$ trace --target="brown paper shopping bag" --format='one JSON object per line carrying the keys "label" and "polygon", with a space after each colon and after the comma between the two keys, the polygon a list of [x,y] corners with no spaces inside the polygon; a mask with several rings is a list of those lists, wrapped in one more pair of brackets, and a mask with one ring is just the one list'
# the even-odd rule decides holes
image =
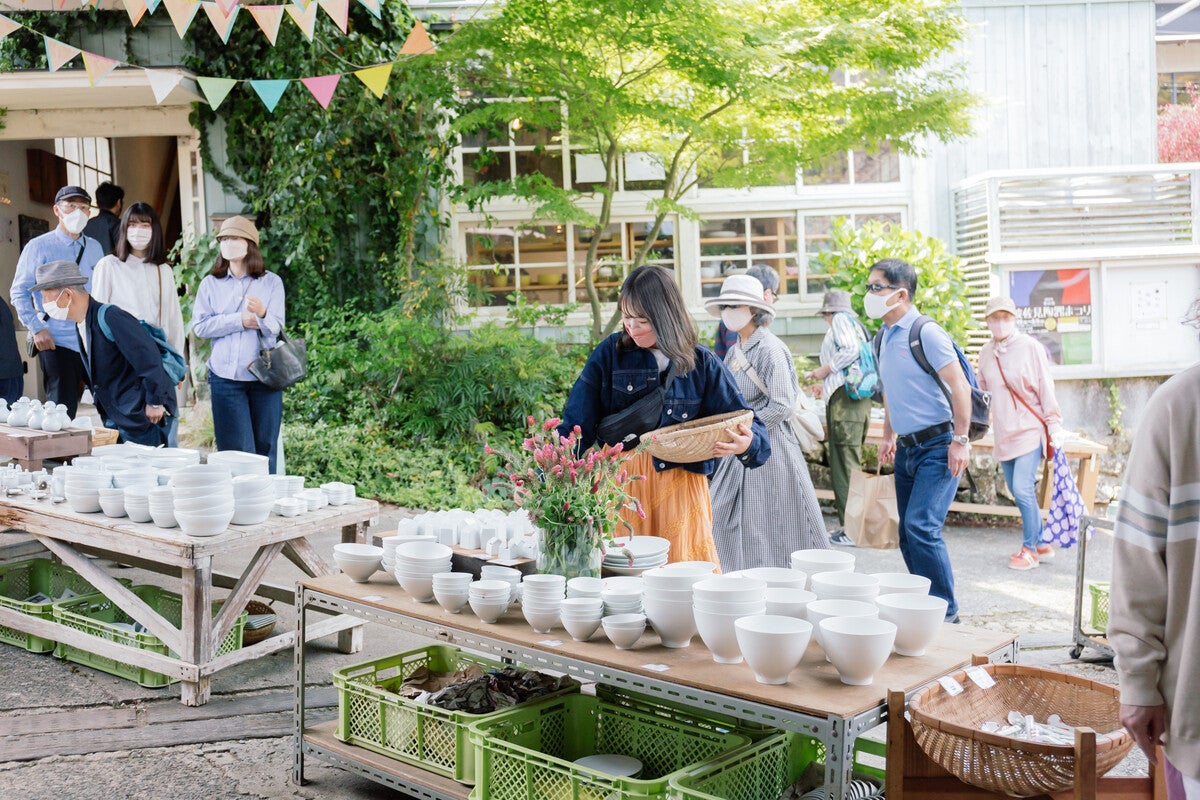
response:
{"label": "brown paper shopping bag", "polygon": [[899,519],[893,476],[854,471],[851,476],[844,517],[844,531],[858,546],[879,549],[894,549],[899,547],[898,527]]}

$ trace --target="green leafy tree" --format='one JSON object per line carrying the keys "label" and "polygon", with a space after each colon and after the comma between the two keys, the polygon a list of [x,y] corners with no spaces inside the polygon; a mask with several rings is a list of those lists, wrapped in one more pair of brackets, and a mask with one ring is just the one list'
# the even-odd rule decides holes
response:
{"label": "green leafy tree", "polygon": [[663,188],[647,205],[655,221],[630,266],[644,264],[668,214],[691,215],[686,202],[697,185],[740,186],[791,181],[797,167],[818,163],[834,153],[887,141],[901,152],[915,152],[925,136],[948,138],[967,133],[971,99],[956,80],[956,70],[936,66],[964,36],[965,24],[952,0],[660,0],[555,0],[508,0],[491,15],[464,25],[446,44],[440,57],[474,95],[465,100],[453,128],[466,133],[503,131],[511,121],[561,131],[580,152],[598,155],[606,177],[589,195],[563,190],[540,176],[468,187],[461,199],[480,208],[499,194],[514,194],[530,200],[533,220],[575,223],[592,231],[584,272],[594,338],[615,327],[615,314],[605,326],[593,273],[602,232],[610,224],[622,153],[647,153],[664,168]]}
{"label": "green leafy tree", "polygon": [[914,304],[922,312],[934,318],[958,342],[965,343],[968,331],[979,327],[972,317],[967,298],[968,290],[960,260],[948,252],[945,243],[939,239],[889,223],[870,221],[857,228],[843,217],[834,222],[829,250],[815,257],[818,263],[830,276],[829,288],[845,290],[851,294],[853,305],[860,318],[872,330],[878,328],[879,323],[866,317],[863,308],[863,298],[871,265],[886,258],[900,258],[917,268],[918,288]]}

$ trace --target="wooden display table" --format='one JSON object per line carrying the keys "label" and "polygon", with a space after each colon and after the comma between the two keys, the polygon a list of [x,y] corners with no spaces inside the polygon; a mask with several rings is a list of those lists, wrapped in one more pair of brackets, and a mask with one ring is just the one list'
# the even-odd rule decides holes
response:
{"label": "wooden display table", "polygon": [[23,468],[29,471],[41,470],[43,461],[49,459],[63,460],[90,453],[92,445],[92,431],[88,429],[48,432],[0,424],[0,458],[12,458]]}
{"label": "wooden display table", "polygon": [[[841,798],[853,764],[854,739],[886,719],[886,691],[896,689],[908,694],[969,663],[973,654],[984,654],[1005,660],[1016,660],[1016,644],[1013,636],[957,625],[945,625],[923,658],[892,656],[876,675],[873,686],[845,686],[814,642],[786,686],[759,685],[748,665],[717,665],[697,635],[688,649],[665,649],[649,628],[633,650],[618,650],[598,632],[589,642],[575,642],[559,628],[548,634],[535,634],[517,609],[511,609],[495,624],[484,623],[471,613],[447,614],[436,604],[415,603],[394,581],[379,573],[368,583],[358,584],[341,575],[302,580],[297,591],[298,626],[309,608],[353,615],[535,668],[569,674],[581,680],[601,682],[686,706],[819,738],[826,746],[826,782],[833,798]],[[304,721],[304,646],[296,639],[296,780],[302,783],[304,755],[318,755],[367,776],[422,797],[458,797],[452,793],[429,792],[432,784],[400,775],[411,767],[381,770],[368,752],[330,741],[330,730],[307,728]]]}
{"label": "wooden display table", "polygon": [[[281,553],[308,575],[328,575],[334,571],[308,540],[310,536],[340,527],[342,542],[364,542],[366,527],[378,518],[377,502],[360,499],[341,506],[329,506],[291,518],[273,516],[260,525],[230,527],[226,532],[210,537],[192,537],[176,529],[164,529],[151,524],[73,512],[67,504],[19,496],[0,499],[0,528],[25,531],[161,640],[176,656],[159,654],[104,640],[53,621],[37,619],[0,606],[0,625],[69,644],[89,652],[179,678],[183,704],[200,706],[210,699],[210,675],[220,670],[291,646],[296,632],[288,631],[219,657],[215,654],[248,600],[256,594],[273,599],[294,599],[294,589],[262,583],[268,566]],[[183,598],[182,624],[176,627],[84,554],[90,554],[179,578],[178,592]],[[340,650],[351,653],[361,649],[361,620],[334,617],[304,628],[304,637],[311,639],[338,633]],[[223,575],[213,571],[214,556],[250,552],[240,576]],[[212,617],[213,585],[233,589],[217,616]]]}

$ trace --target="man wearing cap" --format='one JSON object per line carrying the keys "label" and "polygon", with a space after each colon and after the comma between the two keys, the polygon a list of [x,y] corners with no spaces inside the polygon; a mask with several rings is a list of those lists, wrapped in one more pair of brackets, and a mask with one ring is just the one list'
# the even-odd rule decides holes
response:
{"label": "man wearing cap", "polygon": [[[92,299],[86,290],[87,281],[74,261],[58,260],[39,266],[35,272],[36,282],[29,291],[37,292],[49,317],[75,328],[83,356],[81,360],[99,412],[106,426],[117,428],[123,440],[153,446],[165,445],[177,411],[175,388],[163,367],[158,347],[151,336],[133,316],[116,306],[102,304]],[[109,333],[105,333],[100,317],[101,308]]]}
{"label": "man wearing cap", "polygon": [[10,290],[10,299],[22,323],[31,334],[38,353],[47,398],[66,407],[71,417],[76,415],[81,394],[87,378],[80,356],[79,340],[75,325],[69,322],[46,317],[40,296],[31,294],[37,268],[50,262],[66,260],[77,266],[86,287],[95,265],[104,254],[99,244],[82,233],[90,217],[91,197],[82,187],[66,185],[57,192],[53,209],[59,223],[55,229],[30,241],[21,253]]}
{"label": "man wearing cap", "polygon": [[845,370],[859,359],[861,343],[868,341],[865,329],[853,311],[849,292],[840,290],[827,291],[819,313],[829,327],[820,347],[820,366],[808,374],[808,379],[822,381],[820,391],[826,402],[827,445],[826,451],[833,487],[838,528],[830,534],[830,542],[843,546],[855,546],[843,529],[845,509],[852,471],[862,470],[862,451],[868,429],[872,403],[870,398],[852,399],[845,390]]}

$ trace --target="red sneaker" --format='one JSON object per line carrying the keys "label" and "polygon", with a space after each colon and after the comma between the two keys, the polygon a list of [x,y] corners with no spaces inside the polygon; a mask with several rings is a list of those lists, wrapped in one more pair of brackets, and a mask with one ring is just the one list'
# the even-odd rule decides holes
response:
{"label": "red sneaker", "polygon": [[1052,560],[1056,557],[1054,551],[1051,545],[1043,543],[1038,545],[1036,549],[1036,554],[1039,562]]}
{"label": "red sneaker", "polygon": [[1034,550],[1023,546],[1019,552],[1011,556],[1008,566],[1010,569],[1022,571],[1029,570],[1038,567],[1038,556]]}

